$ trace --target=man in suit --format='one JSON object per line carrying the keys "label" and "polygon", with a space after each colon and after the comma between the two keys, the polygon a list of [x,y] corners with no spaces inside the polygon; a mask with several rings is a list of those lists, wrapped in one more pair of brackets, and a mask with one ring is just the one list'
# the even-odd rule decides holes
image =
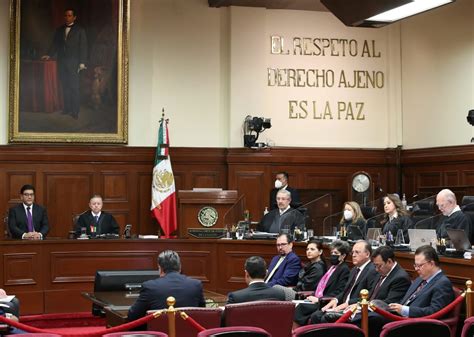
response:
{"label": "man in suit", "polygon": [[35,188],[31,185],[23,185],[20,191],[20,198],[22,203],[14,207],[10,208],[8,218],[8,225],[11,236],[16,239],[35,240],[41,240],[45,238],[49,230],[49,224],[46,209],[39,205],[34,203],[35,197]]}
{"label": "man in suit", "polygon": [[283,232],[291,234],[296,227],[300,228],[304,228],[304,216],[297,210],[290,207],[291,200],[292,200],[290,191],[285,190],[279,190],[276,196],[278,207],[265,214],[257,226],[257,230],[272,233],[278,233]]}
{"label": "man in suit", "polygon": [[276,187],[272,189],[270,193],[270,210],[277,209],[277,204],[276,200],[277,192],[282,190],[286,190],[290,192],[292,198],[291,203],[291,207],[294,208],[301,206],[298,190],[288,186],[289,176],[290,175],[286,172],[281,171],[276,174],[274,185]]}
{"label": "man in suit", "polygon": [[282,233],[277,238],[276,244],[279,255],[273,257],[269,266],[269,271],[265,281],[270,287],[277,284],[284,286],[293,286],[297,284],[299,271],[301,270],[301,262],[299,257],[292,251],[293,243],[293,239],[290,234]]}
{"label": "man in suit", "polygon": [[119,234],[119,226],[116,221],[114,217],[110,214],[102,211],[103,203],[103,198],[99,195],[94,195],[90,200],[89,204],[90,210],[80,215],[76,225],[76,236],[79,236],[81,233],[81,228],[86,228],[86,235],[93,236],[103,234]]}
{"label": "man in suit", "polygon": [[380,275],[372,290],[369,294],[369,300],[381,300],[387,303],[398,303],[406,293],[411,284],[411,280],[408,274],[396,261],[393,249],[388,246],[381,246],[374,251],[372,255],[372,262]]}
{"label": "man in suit", "polygon": [[175,251],[169,250],[165,250],[158,255],[158,266],[160,273],[160,278],[144,282],[140,291],[139,297],[129,310],[128,317],[130,321],[138,319],[145,316],[148,310],[161,309],[168,308],[166,300],[169,296],[173,296],[176,300],[175,307],[205,307],[205,300],[203,294],[203,289],[201,281],[187,277],[180,273],[181,269],[181,265],[179,256]]}
{"label": "man in suit", "polygon": [[349,279],[345,287],[343,292],[339,294],[327,304],[319,310],[315,312],[311,315],[311,321],[315,324],[323,322],[335,321],[349,305],[356,303],[358,301],[360,291],[364,289],[371,291],[378,279],[379,275],[370,259],[371,253],[371,247],[365,240],[359,240],[354,245],[352,249],[352,257],[353,267],[349,275]]}
{"label": "man in suit", "polygon": [[[390,303],[388,308],[392,311],[404,317],[423,317],[434,313],[440,310],[453,301],[455,297],[451,282],[444,274],[439,266],[439,258],[434,248],[428,245],[424,245],[415,250],[414,267],[419,276],[411,285],[402,299],[397,303]],[[372,312],[369,315],[370,336],[378,336],[384,324],[390,322],[380,315]]]}
{"label": "man in suit", "polygon": [[457,204],[456,196],[451,190],[447,189],[442,189],[437,195],[436,199],[436,203],[443,216],[438,223],[436,227],[438,237],[445,238],[449,237],[447,233],[446,229],[463,229],[466,233],[467,237],[470,238],[471,237],[472,225],[469,216],[463,213],[460,208]]}
{"label": "man in suit", "polygon": [[278,300],[285,301],[285,293],[280,289],[272,287],[265,283],[264,279],[267,273],[267,268],[264,258],[257,256],[252,256],[247,259],[245,263],[245,280],[248,285],[248,287],[228,294],[228,303],[239,303],[260,300]]}
{"label": "man in suit", "polygon": [[63,95],[64,107],[63,114],[71,115],[74,119],[78,118],[80,106],[80,79],[79,75],[82,70],[86,69],[87,49],[87,39],[85,31],[82,27],[75,22],[77,18],[75,9],[70,8],[65,10],[64,14],[65,24],[56,29],[51,46],[48,51],[48,55],[43,56],[41,60],[49,60],[52,55],[57,57],[59,77],[61,83]]}

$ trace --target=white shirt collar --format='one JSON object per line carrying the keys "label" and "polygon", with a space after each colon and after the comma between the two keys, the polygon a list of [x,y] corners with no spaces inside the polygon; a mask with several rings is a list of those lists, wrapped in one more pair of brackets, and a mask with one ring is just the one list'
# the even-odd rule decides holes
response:
{"label": "white shirt collar", "polygon": [[283,210],[279,209],[279,211],[280,215],[281,215],[290,209],[290,205],[288,205],[287,208],[286,208]]}
{"label": "white shirt collar", "polygon": [[452,215],[454,213],[458,211],[461,211],[460,207],[458,206],[460,205],[456,205],[456,206],[451,212],[448,216],[448,217]]}

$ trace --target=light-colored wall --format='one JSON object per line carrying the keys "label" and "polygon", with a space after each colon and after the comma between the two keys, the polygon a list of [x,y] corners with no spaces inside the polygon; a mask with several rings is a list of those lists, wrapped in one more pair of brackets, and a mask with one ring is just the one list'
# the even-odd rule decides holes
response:
{"label": "light-colored wall", "polygon": [[[471,129],[464,119],[468,109],[473,108],[474,90],[473,4],[471,0],[462,0],[431,13],[421,15],[381,29],[345,28],[331,13],[277,10],[238,7],[224,8],[209,8],[206,0],[132,0],[131,5],[129,100],[129,146],[156,146],[158,120],[163,106],[169,118],[172,146],[219,147],[242,147],[242,123],[246,115],[272,117],[273,127],[261,135],[263,141],[270,140],[278,146],[313,146],[383,148],[402,144],[406,147],[464,144],[471,138]],[[384,89],[288,88],[268,87],[266,73],[268,67],[381,70],[385,73],[386,83]],[[354,38],[361,41],[374,39],[383,57],[377,59],[357,58],[270,55],[270,35],[314,37]],[[289,99],[327,101],[333,104],[338,101],[365,101],[366,117],[364,121],[297,119],[289,119],[288,103]],[[8,67],[9,50],[8,0],[0,0],[0,70],[0,105],[0,144],[6,144],[8,132]],[[432,129],[444,127],[450,120],[455,132],[448,132],[439,137],[433,137]],[[430,128],[419,128],[421,122],[425,123],[428,116]],[[453,113],[459,114],[462,118],[452,122]]]}
{"label": "light-colored wall", "polygon": [[453,4],[406,20],[402,26],[402,73],[403,105],[403,148],[419,148],[468,144],[472,136],[473,127],[467,123],[466,118],[469,110],[474,108],[474,0],[458,0]]}

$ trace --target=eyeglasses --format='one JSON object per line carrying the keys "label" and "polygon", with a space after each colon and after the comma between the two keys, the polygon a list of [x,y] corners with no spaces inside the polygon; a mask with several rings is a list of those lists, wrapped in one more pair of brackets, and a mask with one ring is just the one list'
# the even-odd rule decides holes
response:
{"label": "eyeglasses", "polygon": [[423,266],[424,265],[430,262],[431,261],[429,261],[419,264],[415,264],[413,265],[414,269],[421,269]]}
{"label": "eyeglasses", "polygon": [[289,244],[287,243],[277,243],[276,246],[279,247],[283,247]]}
{"label": "eyeglasses", "polygon": [[374,264],[374,266],[376,269],[380,269],[385,265],[383,264]]}
{"label": "eyeglasses", "polygon": [[28,197],[33,197],[34,195],[34,193],[23,193],[23,196]]}
{"label": "eyeglasses", "polygon": [[353,250],[352,253],[352,255],[359,255],[363,253],[362,251]]}

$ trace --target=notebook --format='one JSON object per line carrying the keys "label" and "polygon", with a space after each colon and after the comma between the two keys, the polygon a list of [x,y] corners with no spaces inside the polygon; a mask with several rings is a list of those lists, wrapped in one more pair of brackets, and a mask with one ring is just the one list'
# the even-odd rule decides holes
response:
{"label": "notebook", "polygon": [[410,241],[410,249],[415,252],[417,248],[424,245],[431,245],[436,248],[437,239],[436,230],[432,229],[408,229],[408,233]]}

